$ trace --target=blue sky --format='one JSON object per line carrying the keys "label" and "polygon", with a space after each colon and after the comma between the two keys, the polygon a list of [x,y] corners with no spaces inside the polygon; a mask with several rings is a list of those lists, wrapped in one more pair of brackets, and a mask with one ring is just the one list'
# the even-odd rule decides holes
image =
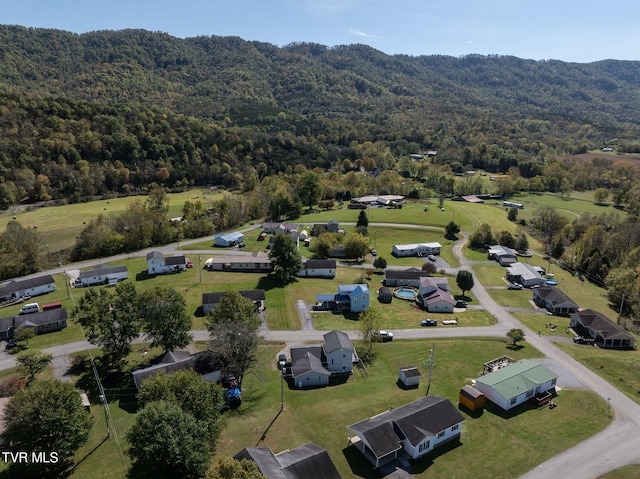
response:
{"label": "blue sky", "polygon": [[433,0],[115,0],[97,2],[93,0],[7,0],[0,11],[0,23],[58,29],[79,33],[95,30],[137,28],[163,32],[182,38],[203,35],[238,36],[246,40],[257,40],[281,46],[294,42],[314,42],[329,46],[363,43],[389,54],[427,55],[438,54],[457,56],[473,53],[508,55],[537,60],[552,59],[581,63],[607,59],[640,60],[640,2],[633,0]]}

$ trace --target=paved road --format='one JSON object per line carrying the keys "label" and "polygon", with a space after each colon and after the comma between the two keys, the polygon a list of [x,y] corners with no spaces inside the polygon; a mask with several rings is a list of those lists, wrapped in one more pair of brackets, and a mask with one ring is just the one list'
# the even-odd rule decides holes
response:
{"label": "paved road", "polygon": [[[627,465],[640,464],[640,406],[634,402],[616,388],[556,347],[549,336],[539,336],[521,324],[491,298],[484,287],[476,281],[472,291],[484,309],[496,318],[497,324],[491,327],[461,328],[441,328],[394,331],[396,339],[479,336],[504,336],[509,328],[520,328],[525,331],[527,342],[541,351],[552,369],[561,371],[577,385],[592,390],[610,404],[611,413],[615,415],[615,421],[603,431],[545,462],[523,476],[524,479],[547,479],[551,478],[576,479],[595,479],[608,472]],[[321,341],[325,332],[307,328],[297,331],[274,331],[263,329],[263,335],[266,340],[296,344],[314,340]],[[92,348],[85,340],[44,349],[57,357],[57,368],[61,369],[66,365],[64,358],[72,353]],[[464,257],[463,250],[468,238],[466,233],[462,233],[463,238],[454,245],[454,253],[460,260],[460,269],[471,270],[470,264]],[[0,357],[0,370],[15,366],[15,359],[3,353]],[[195,340],[208,340],[208,331],[192,331]],[[131,257],[147,255],[148,250],[129,255],[122,255],[108,259],[112,261]],[[83,268],[106,262],[102,259],[74,265],[74,268]],[[155,248],[166,254],[175,253],[177,245]],[[212,255],[212,251],[196,251],[184,253]],[[203,241],[203,238],[187,242],[182,242],[182,246]],[[358,331],[348,331],[349,337],[357,339]],[[64,268],[59,268],[48,273],[61,273]],[[576,414],[589,414],[589,411],[576,411]],[[256,230],[258,224],[244,231]],[[370,226],[382,226],[385,224],[370,224]],[[454,273],[456,269],[448,271]]]}

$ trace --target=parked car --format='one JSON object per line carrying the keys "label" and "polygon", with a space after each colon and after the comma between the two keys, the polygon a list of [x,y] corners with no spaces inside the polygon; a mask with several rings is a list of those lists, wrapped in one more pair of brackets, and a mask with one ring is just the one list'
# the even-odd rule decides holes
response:
{"label": "parked car", "polygon": [[237,245],[238,248],[242,248],[246,247],[246,244],[242,243],[241,243]]}
{"label": "parked car", "polygon": [[377,256],[377,252],[374,248],[372,251],[371,249],[371,255],[373,256]]}
{"label": "parked car", "polygon": [[436,261],[436,257],[433,255],[431,254],[427,256],[427,259],[430,261],[434,262]]}
{"label": "parked car", "polygon": [[393,333],[389,331],[381,330],[373,334],[373,338],[375,341],[384,342],[392,341],[393,339]]}
{"label": "parked car", "polygon": [[37,313],[41,310],[38,303],[29,303],[22,307],[19,312],[20,315],[26,314]]}
{"label": "parked car", "polygon": [[468,306],[467,302],[462,300],[458,300],[455,305],[455,307],[460,308],[465,308]]}
{"label": "parked car", "polygon": [[516,283],[509,283],[506,287],[510,290],[522,290],[523,288],[524,287],[520,284]]}
{"label": "parked car", "polygon": [[420,325],[426,327],[435,326],[439,325],[438,324],[437,320],[430,319],[426,319],[421,321]]}
{"label": "parked car", "polygon": [[8,341],[7,339],[6,350],[9,350],[14,348],[18,345],[16,340],[14,339],[9,339]]}
{"label": "parked car", "polygon": [[194,265],[192,260],[191,259],[187,259],[186,263],[186,267],[188,268],[192,268]]}
{"label": "parked car", "polygon": [[587,342],[584,337],[578,336],[573,338],[573,342],[577,344],[586,344]]}
{"label": "parked car", "polygon": [[282,353],[280,355],[279,353],[277,364],[278,369],[281,370],[285,367],[286,363],[286,355]]}

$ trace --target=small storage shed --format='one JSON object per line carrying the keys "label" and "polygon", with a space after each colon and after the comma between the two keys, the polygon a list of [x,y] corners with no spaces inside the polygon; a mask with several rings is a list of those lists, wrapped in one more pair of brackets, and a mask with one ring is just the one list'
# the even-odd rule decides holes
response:
{"label": "small storage shed", "polygon": [[459,402],[468,409],[472,411],[478,410],[483,408],[485,403],[485,398],[484,394],[471,385],[464,385],[460,392]]}
{"label": "small storage shed", "polygon": [[393,295],[391,289],[387,287],[381,287],[378,292],[378,298],[381,304],[382,303],[391,303],[392,301]]}
{"label": "small storage shed", "polygon": [[417,367],[409,367],[399,368],[399,374],[398,381],[406,387],[418,387],[420,382],[420,378],[421,374]]}

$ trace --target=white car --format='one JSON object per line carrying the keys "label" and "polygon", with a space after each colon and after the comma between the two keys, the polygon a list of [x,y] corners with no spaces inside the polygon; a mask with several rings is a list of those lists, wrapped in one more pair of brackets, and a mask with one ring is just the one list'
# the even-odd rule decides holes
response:
{"label": "white car", "polygon": [[393,339],[393,333],[389,331],[381,330],[376,333],[374,333],[373,338],[374,340],[382,342],[392,341]]}

